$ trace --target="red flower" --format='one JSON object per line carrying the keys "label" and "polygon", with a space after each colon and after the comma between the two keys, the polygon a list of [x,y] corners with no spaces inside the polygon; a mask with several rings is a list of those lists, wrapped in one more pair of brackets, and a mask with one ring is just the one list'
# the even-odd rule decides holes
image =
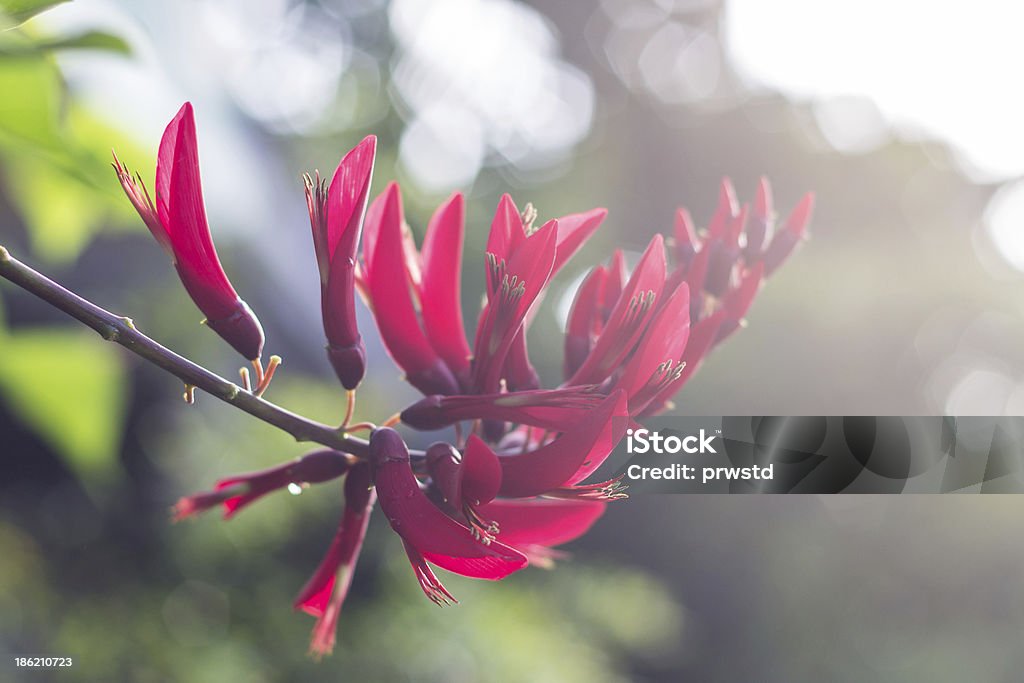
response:
{"label": "red flower", "polygon": [[552,278],[604,219],[603,208],[533,226],[537,214],[529,204],[522,214],[508,195],[501,198],[487,239],[485,298],[470,352],[461,314],[460,270],[465,227],[462,195],[454,194],[431,217],[420,252],[404,219],[399,188],[393,182],[367,209],[361,263],[355,268],[352,261],[372,166],[373,142],[370,137],[343,159],[328,191],[309,178],[307,192],[323,291],[324,323],[336,372],[348,388],[359,382],[365,365],[351,304],[353,280],[371,308],[385,346],[410,383],[427,395],[400,412],[400,422],[419,431],[455,427],[454,439],[433,443],[425,452],[411,452],[396,430],[376,428],[356,456],[313,454],[288,466],[219,482],[217,490],[182,500],[177,509],[180,517],[223,502],[229,514],[271,490],[298,481],[318,481],[347,472],[345,512],[327,555],[295,603],[318,618],[311,651],[321,655],[331,650],[337,621],[375,497],[402,544],[422,591],[439,606],[456,602],[434,573],[433,566],[474,578],[500,580],[530,563],[549,567],[559,553],[551,548],[579,537],[604,513],[606,502],[626,497],[620,479],[585,483],[600,469],[635,419],[662,411],[713,348],[740,327],[763,281],[795,249],[809,222],[812,198],[803,199],[780,231],[775,229],[770,186],[762,179],[753,206],[738,204],[730,181],[722,181],[718,205],[705,231],[698,230],[686,208],[677,210],[670,263],[662,236],[654,236],[630,274],[622,251],[615,251],[609,264],[595,266],[581,284],[567,319],[563,386],[544,390],[528,355],[525,331]]}
{"label": "red flower", "polygon": [[315,179],[305,174],[306,193],[321,284],[321,300],[323,324],[328,343],[327,354],[336,374],[346,389],[355,389],[365,374],[365,348],[357,326],[355,307],[355,258],[365,212],[375,156],[376,138],[369,135],[340,161],[328,188],[316,174]]}
{"label": "red flower", "polygon": [[478,322],[474,359],[473,390],[478,393],[487,393],[497,390],[500,379],[504,378],[510,391],[539,389],[539,379],[528,358],[525,333],[531,313],[548,283],[594,232],[608,213],[602,208],[582,213],[569,215],[535,228],[536,212],[530,204],[521,215],[510,196],[502,195],[489,235],[486,254],[487,304]]}
{"label": "red flower", "polygon": [[796,247],[808,224],[813,203],[811,194],[801,200],[781,231],[775,231],[770,187],[766,179],[760,181],[752,214],[748,205],[738,206],[730,180],[722,180],[719,203],[706,231],[699,235],[686,208],[677,210],[675,229],[675,268],[667,273],[661,237],[655,236],[625,286],[621,284],[622,260],[618,253],[609,267],[596,266],[582,283],[569,314],[565,343],[566,385],[603,383],[627,391],[631,416],[647,416],[664,410],[711,349],[739,328],[763,281]]}
{"label": "red flower", "polygon": [[229,519],[243,508],[266,494],[293,484],[300,486],[325,482],[345,475],[353,461],[352,456],[334,450],[324,449],[309,453],[291,462],[264,470],[232,477],[218,481],[213,491],[205,492],[180,499],[173,508],[174,520],[181,520],[222,504],[224,508],[224,518]]}
{"label": "red flower", "polygon": [[355,565],[360,552],[375,499],[369,463],[362,463],[352,468],[346,478],[344,489],[345,501],[344,510],[335,536],[323,560],[295,600],[295,607],[318,618],[313,630],[310,651],[316,658],[331,653],[334,647],[338,617],[352,581]]}
{"label": "red flower", "polygon": [[206,316],[206,324],[246,358],[255,361],[261,357],[264,340],[263,330],[258,320],[246,303],[241,300],[224,273],[213,244],[203,203],[194,118],[191,104],[186,102],[166,128],[160,143],[156,172],[156,200],[154,204],[138,174],[134,178],[115,156],[114,166],[123,189],[155,238],[170,254],[184,286],[196,305]]}
{"label": "red flower", "polygon": [[520,552],[482,535],[446,514],[425,495],[411,467],[409,451],[398,433],[388,428],[380,428],[371,435],[369,447],[374,479],[381,508],[395,532],[401,537],[411,563],[427,596],[437,603],[451,597],[432,573],[426,561],[463,576],[494,580],[500,579],[524,567],[528,561]]}

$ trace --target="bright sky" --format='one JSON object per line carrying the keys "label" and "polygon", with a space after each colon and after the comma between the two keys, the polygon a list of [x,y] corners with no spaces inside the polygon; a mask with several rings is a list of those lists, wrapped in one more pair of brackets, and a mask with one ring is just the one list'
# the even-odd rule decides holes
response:
{"label": "bright sky", "polygon": [[890,122],[901,128],[920,129],[953,142],[969,162],[989,176],[1006,177],[1024,173],[1024,91],[1021,87],[1021,67],[1024,63],[1024,3],[1002,0],[975,0],[970,3],[923,0],[861,0],[854,2],[810,0],[731,0],[726,4],[730,49],[740,70],[747,76],[788,93],[809,97],[859,95],[871,98]]}
{"label": "bright sky", "polygon": [[[752,80],[792,95],[821,101],[816,110],[823,134],[840,149],[855,151],[859,144],[883,141],[877,128],[887,122],[903,135],[921,132],[947,140],[958,151],[966,171],[980,180],[1002,180],[1024,175],[1024,89],[1020,73],[1024,62],[1024,3],[1002,0],[975,0],[970,3],[921,0],[861,0],[857,3],[813,0],[730,0],[727,4],[729,49],[740,72]],[[984,223],[993,243],[1010,264],[1024,272],[1024,182],[1007,186],[991,203]],[[828,105],[828,99],[847,96],[868,98],[875,103],[883,121],[874,112]]]}

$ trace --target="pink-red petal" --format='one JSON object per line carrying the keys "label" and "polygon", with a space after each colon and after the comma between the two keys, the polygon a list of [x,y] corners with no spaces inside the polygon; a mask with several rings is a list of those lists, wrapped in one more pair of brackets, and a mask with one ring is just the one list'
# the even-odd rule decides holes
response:
{"label": "pink-red petal", "polygon": [[[409,283],[402,233],[402,206],[397,184],[391,183],[385,191],[383,203],[378,211],[368,212],[367,233],[375,236],[371,250],[368,254],[367,287],[381,338],[390,355],[406,373],[408,381],[425,393],[453,393],[458,390],[456,382],[450,371],[434,350],[420,326]],[[371,232],[371,218],[376,221]]]}
{"label": "pink-red petal", "polygon": [[501,455],[499,459],[502,471],[499,496],[520,498],[536,496],[561,487],[571,485],[586,478],[602,464],[623,436],[628,418],[626,396],[622,391],[616,391],[570,426],[548,444],[518,455]]}
{"label": "pink-red petal", "polygon": [[456,375],[463,375],[468,372],[471,352],[466,337],[461,308],[461,271],[464,225],[464,203],[462,193],[456,193],[435,212],[428,225],[422,251],[423,272],[420,297],[424,329],[432,346]]}
{"label": "pink-red petal", "polygon": [[681,355],[687,343],[690,328],[689,299],[689,288],[684,281],[672,293],[663,306],[659,308],[633,355],[626,365],[616,387],[625,391],[630,400],[630,413],[637,413],[643,406],[636,403],[635,399],[654,377],[659,366],[667,361],[674,363]]}
{"label": "pink-red petal", "polygon": [[462,480],[462,492],[464,500],[473,505],[485,504],[491,501],[498,495],[502,479],[502,466],[498,457],[485,442],[475,434],[471,434],[466,444],[462,458],[463,475]]}
{"label": "pink-red petal", "polygon": [[600,383],[608,376],[633,348],[646,326],[654,307],[655,300],[660,295],[665,281],[666,267],[663,238],[659,233],[652,239],[629,280],[620,294],[604,328],[587,359],[567,383],[571,385],[595,383]]}
{"label": "pink-red petal", "polygon": [[601,501],[552,499],[506,500],[498,499],[478,510],[482,516],[497,523],[500,529],[499,535],[503,542],[514,547],[523,546],[538,546],[553,547],[573,540],[586,533],[603,514],[607,504]]}
{"label": "pink-red petal", "polygon": [[521,553],[499,542],[484,543],[474,538],[470,529],[460,524],[436,507],[423,492],[411,469],[408,451],[403,441],[393,430],[382,428],[374,432],[370,440],[370,456],[374,466],[374,478],[381,508],[395,532],[432,563],[450,571],[474,578],[498,580],[524,567],[528,561]]}
{"label": "pink-red petal", "polygon": [[552,277],[558,272],[599,227],[607,215],[607,210],[603,208],[596,208],[586,212],[573,214],[557,219],[557,226],[556,254],[552,270]]}

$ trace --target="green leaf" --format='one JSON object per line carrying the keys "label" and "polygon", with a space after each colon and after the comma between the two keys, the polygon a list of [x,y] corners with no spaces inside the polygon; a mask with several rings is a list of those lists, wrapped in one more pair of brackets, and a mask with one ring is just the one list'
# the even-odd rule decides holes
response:
{"label": "green leaf", "polygon": [[17,26],[43,11],[70,0],[0,0],[0,29],[4,30]]}
{"label": "green leaf", "polygon": [[106,211],[102,195],[70,178],[57,167],[30,159],[24,159],[18,164],[20,173],[10,181],[13,191],[13,198],[30,230],[29,236],[34,253],[52,263],[67,263],[74,260],[103,223]]}
{"label": "green leaf", "polygon": [[83,33],[60,37],[40,38],[27,38],[21,37],[17,40],[6,40],[0,41],[0,57],[29,57],[41,55],[51,51],[73,49],[82,49],[106,51],[126,55],[131,55],[131,49],[127,42],[119,36],[103,31],[88,31]]}
{"label": "green leaf", "polygon": [[0,339],[0,393],[13,411],[55,449],[86,484],[103,482],[115,472],[126,405],[126,377],[117,348],[90,332],[43,329],[10,332]]}
{"label": "green leaf", "polygon": [[110,166],[110,149],[115,146],[127,159],[146,159],[144,166],[152,166],[151,154],[143,152],[122,133],[73,102],[59,115],[61,107],[56,73],[47,61],[0,61],[0,91],[9,89],[19,93],[18,103],[0,100],[0,163],[6,172],[1,174],[9,187],[7,194],[27,226],[33,253],[51,262],[64,263],[73,260],[98,231],[139,227],[138,218],[123,195]]}
{"label": "green leaf", "polygon": [[62,149],[59,121],[59,115],[62,98],[62,86],[58,69],[48,60],[0,60],[0,92],[18,94],[10,97],[0,97],[0,139],[5,138],[56,153]]}

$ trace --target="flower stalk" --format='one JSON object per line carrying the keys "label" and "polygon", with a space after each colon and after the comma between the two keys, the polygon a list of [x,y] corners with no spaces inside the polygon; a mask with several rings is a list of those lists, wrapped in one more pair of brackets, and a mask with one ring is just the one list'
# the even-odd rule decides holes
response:
{"label": "flower stalk", "polygon": [[299,442],[313,442],[363,458],[368,455],[366,440],[350,436],[333,427],[308,419],[270,402],[165,347],[138,330],[131,318],[116,315],[72,292],[12,256],[6,248],[0,245],[0,276],[67,314],[95,331],[106,340],[116,343],[181,380],[185,385],[202,391],[246,413],[289,434]]}

